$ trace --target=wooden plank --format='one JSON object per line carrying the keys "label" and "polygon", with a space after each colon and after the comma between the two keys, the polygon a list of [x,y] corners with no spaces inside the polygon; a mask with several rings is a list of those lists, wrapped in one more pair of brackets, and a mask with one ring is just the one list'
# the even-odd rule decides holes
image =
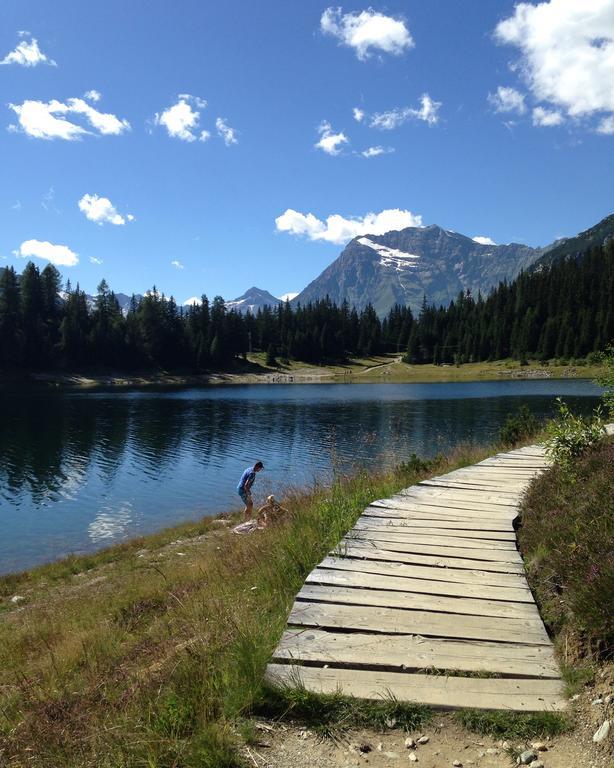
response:
{"label": "wooden plank", "polygon": [[432,524],[427,527],[423,524],[430,521],[419,521],[424,525],[416,525],[415,521],[392,518],[384,519],[371,517],[367,515],[362,515],[353,528],[361,530],[387,530],[398,531],[410,534],[446,537],[459,537],[465,539],[491,540],[515,542],[517,538],[511,525],[507,531],[483,529],[456,526],[452,528]]}
{"label": "wooden plank", "polygon": [[455,489],[480,492],[489,493],[496,493],[497,496],[504,499],[515,500],[518,494],[494,483],[489,483],[477,481],[472,482],[454,479],[440,478],[430,480],[424,480],[421,484],[431,487]]}
{"label": "wooden plank", "polygon": [[510,597],[503,591],[498,599],[507,600],[514,600],[519,599],[523,601],[534,602],[524,575],[484,571],[477,569],[473,570],[447,567],[436,567],[413,565],[397,562],[376,561],[349,557],[328,556],[322,560],[318,568],[327,568],[360,572],[422,579],[435,582],[449,582],[469,585],[473,584],[479,586],[493,586],[502,589],[512,588],[519,597]]}
{"label": "wooden plank", "polygon": [[436,669],[492,673],[511,676],[546,678],[559,678],[559,671],[551,648],[544,646],[523,646],[510,643],[469,642],[437,639],[418,636],[378,635],[362,633],[337,633],[314,629],[287,629],[273,655],[275,660],[290,661],[319,662],[323,664],[349,665],[355,668],[390,668],[404,671]]}
{"label": "wooden plank", "polygon": [[[455,505],[466,504],[475,509],[487,508],[495,511],[499,508],[518,509],[519,499],[505,499],[499,495],[482,493],[458,489],[432,488],[414,486],[415,490],[397,494],[390,498],[399,498],[423,504],[436,504],[447,506],[447,502],[454,501]],[[475,503],[482,506],[473,507]],[[507,511],[501,509],[498,511]]]}
{"label": "wooden plank", "polygon": [[427,499],[408,496],[404,497],[393,497],[374,501],[368,506],[420,512],[433,515],[453,516],[463,518],[467,518],[511,520],[518,516],[517,507],[505,507],[489,504],[480,504],[473,502],[456,501],[452,499]]}
{"label": "wooden plank", "polygon": [[359,606],[296,601],[287,620],[289,625],[336,629],[368,631],[377,633],[414,634],[444,638],[513,642],[534,645],[551,645],[542,623],[527,619],[508,618],[504,620],[499,618],[459,615],[366,606]]}
{"label": "wooden plank", "polygon": [[311,572],[304,583],[309,584],[336,586],[357,586],[370,587],[374,589],[390,589],[394,587],[404,586],[407,591],[428,595],[438,595],[459,598],[464,597],[485,600],[533,604],[533,599],[529,590],[521,587],[517,588],[485,585],[484,584],[440,581],[433,579],[398,577],[390,573],[375,573],[371,570],[355,571],[340,569],[333,569],[318,567]]}
{"label": "wooden plank", "polygon": [[[408,610],[417,610],[441,613],[508,618],[526,618],[541,626],[541,620],[535,604],[487,600],[464,597],[436,596],[419,592],[413,593],[407,584],[408,580],[387,578],[388,586],[384,589],[377,589],[371,584],[365,583],[358,585],[354,582],[361,581],[368,582],[372,577],[363,574],[360,579],[353,579],[353,585],[315,584],[306,582],[296,599],[311,602],[326,602],[342,604],[387,607]],[[337,576],[348,576],[341,572],[337,572]]]}
{"label": "wooden plank", "polygon": [[457,518],[427,517],[417,516],[410,512],[381,509],[375,509],[367,507],[361,518],[365,520],[396,521],[406,524],[414,528],[425,528],[449,530],[500,532],[515,532],[511,521],[495,521]]}
{"label": "wooden plank", "polygon": [[352,557],[411,564],[433,566],[441,568],[449,567],[453,568],[496,572],[503,573],[513,573],[524,577],[524,566],[520,563],[506,563],[450,557],[445,557],[415,553],[405,553],[382,550],[368,546],[356,546],[352,545],[333,551],[331,555]]}
{"label": "wooden plank", "polygon": [[323,668],[290,665],[270,664],[267,668],[266,679],[274,685],[295,687],[299,685],[315,693],[334,693],[340,691],[348,695],[361,698],[379,700],[392,697],[400,701],[420,703],[443,709],[472,708],[523,711],[556,711],[565,709],[567,703],[563,696],[560,680],[448,677],[433,675],[418,675],[381,671]]}
{"label": "wooden plank", "polygon": [[398,552],[414,552],[442,556],[489,560],[501,562],[523,562],[517,550],[493,550],[451,546],[435,545],[429,545],[413,542],[402,542],[391,540],[377,534],[359,536],[357,531],[341,540],[349,545],[358,543],[361,547],[372,543],[378,548]]}
{"label": "wooden plank", "polygon": [[[384,536],[389,540],[404,542],[420,543],[439,546],[456,546],[479,549],[497,549],[517,551],[516,547],[515,538],[497,539],[482,538],[478,533],[477,537],[475,532],[446,531],[437,528],[433,534],[423,530],[413,531],[404,526],[393,526],[387,523],[377,525],[376,521],[367,524],[357,521],[356,525],[348,532],[347,537],[355,534],[359,536],[371,535]],[[463,533],[472,534],[464,537]]]}

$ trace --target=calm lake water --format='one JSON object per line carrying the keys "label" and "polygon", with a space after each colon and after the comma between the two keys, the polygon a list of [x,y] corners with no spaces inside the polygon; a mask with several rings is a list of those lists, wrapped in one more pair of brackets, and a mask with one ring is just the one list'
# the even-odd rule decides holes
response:
{"label": "calm lake water", "polygon": [[555,396],[561,395],[576,408],[587,412],[596,404],[599,390],[585,379],[464,383],[409,384],[252,385],[173,391],[85,392],[2,391],[0,403],[0,573],[26,568],[72,553],[82,553],[178,522],[240,507],[235,488],[243,468],[260,458],[266,464],[254,487],[256,503],[270,492],[282,495],[287,486],[306,485],[329,478],[333,467],[345,472],[360,465],[375,469],[402,461],[413,452],[428,457],[463,441],[486,441],[495,437],[507,414],[525,402],[537,415],[552,415]]}

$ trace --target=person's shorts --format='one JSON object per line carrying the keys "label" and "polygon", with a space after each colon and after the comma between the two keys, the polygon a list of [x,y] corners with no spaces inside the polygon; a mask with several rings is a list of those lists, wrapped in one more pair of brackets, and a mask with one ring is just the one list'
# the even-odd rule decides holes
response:
{"label": "person's shorts", "polygon": [[249,502],[253,501],[252,500],[251,493],[247,490],[238,488],[237,491],[244,504],[247,506]]}

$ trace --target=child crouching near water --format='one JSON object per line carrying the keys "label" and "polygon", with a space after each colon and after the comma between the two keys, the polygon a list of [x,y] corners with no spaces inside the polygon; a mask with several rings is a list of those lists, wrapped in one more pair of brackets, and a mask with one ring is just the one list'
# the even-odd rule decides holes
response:
{"label": "child crouching near water", "polygon": [[248,520],[234,527],[233,532],[237,534],[248,534],[252,533],[256,530],[266,528],[271,522],[276,522],[284,515],[289,514],[288,510],[279,504],[273,495],[269,495],[265,503],[258,511],[257,518]]}

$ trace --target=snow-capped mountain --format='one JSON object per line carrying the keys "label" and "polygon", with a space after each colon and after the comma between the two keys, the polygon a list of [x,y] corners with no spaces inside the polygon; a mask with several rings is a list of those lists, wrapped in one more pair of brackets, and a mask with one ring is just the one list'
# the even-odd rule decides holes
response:
{"label": "snow-capped mountain", "polygon": [[248,312],[255,314],[265,306],[274,307],[281,303],[281,299],[277,298],[267,291],[254,286],[246,291],[243,295],[233,300],[224,302],[228,310],[234,309],[242,313]]}

